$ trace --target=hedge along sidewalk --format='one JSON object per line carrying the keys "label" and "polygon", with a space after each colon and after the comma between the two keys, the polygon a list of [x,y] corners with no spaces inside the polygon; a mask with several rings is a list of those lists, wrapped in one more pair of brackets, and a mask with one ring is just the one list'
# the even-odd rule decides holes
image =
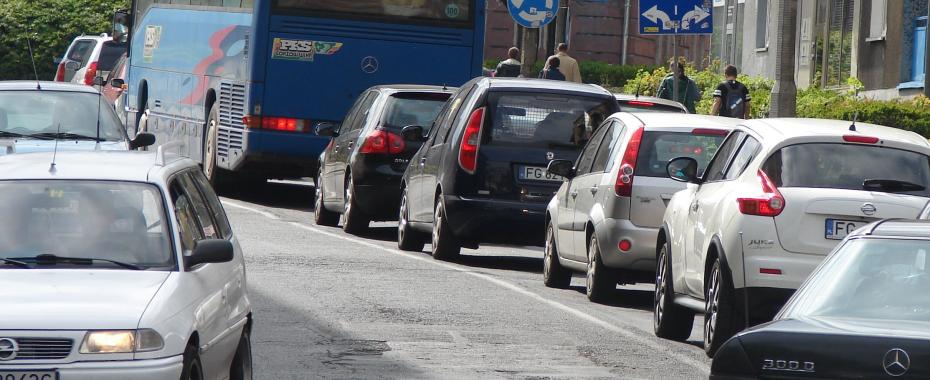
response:
{"label": "hedge along sidewalk", "polygon": [[[622,87],[630,80],[636,77],[637,73],[643,70],[653,70],[656,66],[636,65],[616,65],[603,62],[579,60],[579,68],[581,72],[583,82],[600,85],[604,87],[613,88],[618,88]],[[484,67],[490,70],[494,70],[500,61],[499,59],[488,59],[484,61]],[[541,59],[535,65],[533,71],[534,74],[542,70],[544,63]]]}

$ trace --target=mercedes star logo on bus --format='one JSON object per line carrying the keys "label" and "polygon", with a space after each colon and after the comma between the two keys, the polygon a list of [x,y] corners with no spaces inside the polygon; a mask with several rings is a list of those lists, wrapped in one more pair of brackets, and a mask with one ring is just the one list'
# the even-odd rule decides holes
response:
{"label": "mercedes star logo on bus", "polygon": [[909,370],[910,364],[910,359],[908,355],[904,350],[897,348],[888,351],[885,355],[883,361],[883,366],[884,370],[888,375],[897,377],[905,374]]}
{"label": "mercedes star logo on bus", "polygon": [[15,359],[19,350],[18,344],[15,340],[8,338],[0,338],[0,361],[7,361]]}
{"label": "mercedes star logo on bus", "polygon": [[371,56],[367,56],[362,60],[361,67],[362,71],[366,73],[371,74],[379,70],[379,62],[375,57]]}

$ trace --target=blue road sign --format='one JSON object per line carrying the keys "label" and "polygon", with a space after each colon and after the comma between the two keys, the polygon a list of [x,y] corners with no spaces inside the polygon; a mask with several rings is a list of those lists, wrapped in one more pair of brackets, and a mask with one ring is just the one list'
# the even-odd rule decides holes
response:
{"label": "blue road sign", "polygon": [[559,0],[508,0],[508,5],[509,11],[513,19],[519,24],[528,28],[539,28],[544,26],[551,22],[556,16],[559,5]]}
{"label": "blue road sign", "polygon": [[639,31],[641,35],[688,34],[713,34],[712,5],[712,0],[639,0]]}

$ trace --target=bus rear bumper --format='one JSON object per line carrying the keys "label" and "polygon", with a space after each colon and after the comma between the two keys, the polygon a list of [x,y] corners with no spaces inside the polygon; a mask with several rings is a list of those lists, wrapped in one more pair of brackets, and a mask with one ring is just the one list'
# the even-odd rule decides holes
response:
{"label": "bus rear bumper", "polygon": [[309,177],[315,175],[320,155],[329,143],[330,138],[307,134],[245,130],[243,134],[245,141],[241,156],[232,158],[224,168],[248,175],[253,175],[268,178],[292,178]]}

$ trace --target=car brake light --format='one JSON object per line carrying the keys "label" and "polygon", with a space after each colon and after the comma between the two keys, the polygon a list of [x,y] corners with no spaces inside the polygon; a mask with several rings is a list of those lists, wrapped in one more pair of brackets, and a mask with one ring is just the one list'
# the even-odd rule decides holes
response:
{"label": "car brake light", "polygon": [[762,274],[779,275],[783,274],[781,273],[783,272],[779,269],[771,268],[760,268],[759,272]]}
{"label": "car brake light", "polygon": [[261,129],[277,131],[292,132],[309,132],[311,123],[307,120],[282,117],[262,116],[245,116],[243,119],[243,123],[247,128],[254,129]]}
{"label": "car brake light", "polygon": [[461,168],[470,174],[474,174],[477,166],[478,150],[480,144],[480,140],[484,119],[485,107],[475,109],[471,115],[460,143],[459,158],[459,164]]}
{"label": "car brake light", "polygon": [[755,197],[739,198],[737,199],[739,206],[740,212],[747,215],[768,216],[772,217],[777,216],[781,213],[785,206],[785,199],[765,173],[759,169],[757,176],[761,182],[763,193],[761,196]]}
{"label": "car brake light", "polygon": [[696,128],[691,131],[692,135],[711,136],[725,136],[729,134],[729,131],[721,129],[703,128]]}
{"label": "car brake light", "polygon": [[365,139],[358,153],[367,154],[397,154],[402,152],[406,147],[405,143],[402,137],[394,133],[379,129],[372,130]]}
{"label": "car brake light", "polygon": [[59,82],[63,82],[65,77],[65,63],[64,61],[59,64],[56,72],[55,81]]}
{"label": "car brake light", "polygon": [[850,135],[844,135],[843,140],[847,142],[860,143],[871,144],[875,144],[879,142],[879,138],[875,137],[868,136]]}
{"label": "car brake light", "polygon": [[634,172],[641,142],[644,126],[642,126],[634,132],[626,148],[615,184],[615,192],[618,196],[631,197],[634,176]]}
{"label": "car brake light", "polygon": [[98,62],[93,62],[89,64],[85,73],[84,84],[91,86],[94,84],[94,80],[97,75]]}
{"label": "car brake light", "polygon": [[627,104],[630,105],[638,106],[651,107],[655,105],[655,104],[651,102],[644,101],[630,100],[632,101],[627,101]]}

